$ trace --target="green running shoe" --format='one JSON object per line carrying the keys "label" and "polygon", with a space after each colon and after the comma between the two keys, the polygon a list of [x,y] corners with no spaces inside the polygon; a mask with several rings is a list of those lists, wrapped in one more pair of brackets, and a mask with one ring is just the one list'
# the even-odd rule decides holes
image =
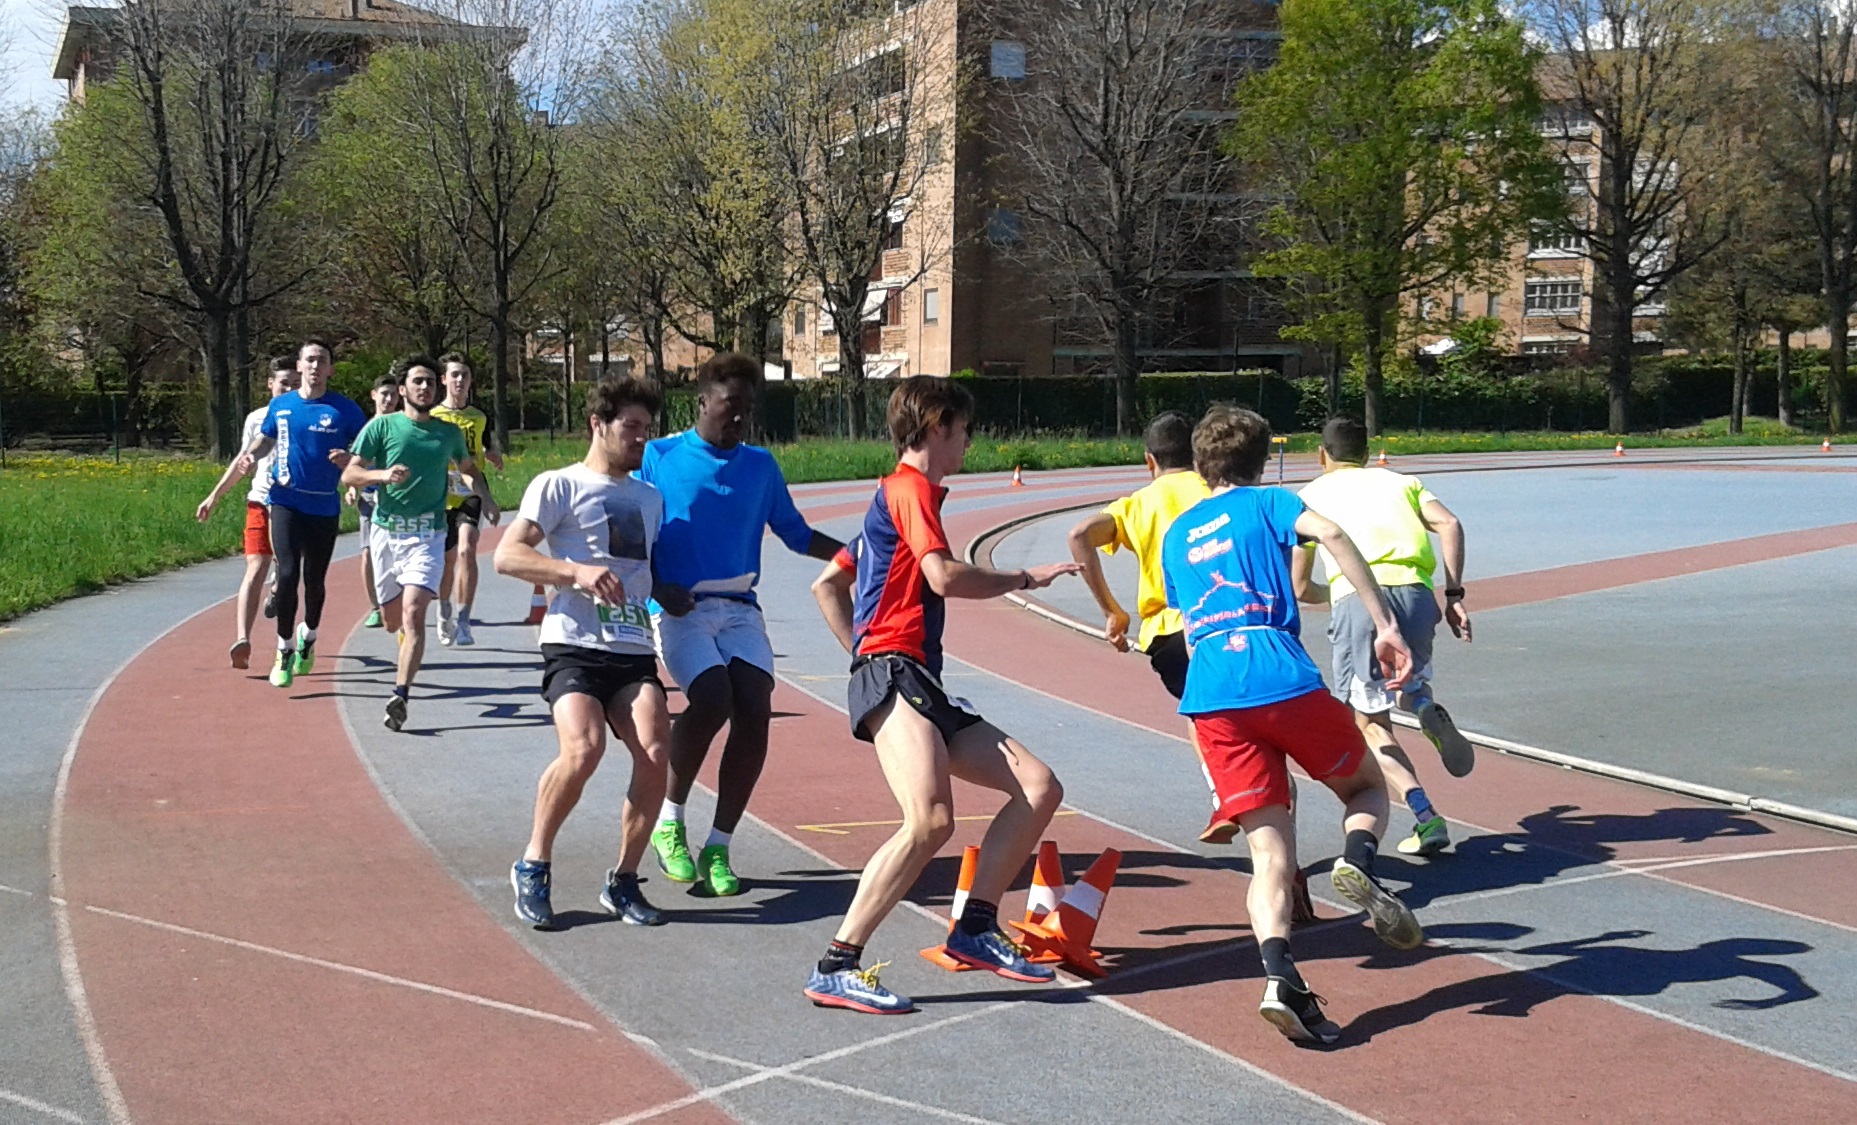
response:
{"label": "green running shoe", "polygon": [[651,843],[661,869],[667,878],[674,882],[689,884],[697,881],[697,870],[687,846],[684,823],[677,821],[662,821],[651,835]]}
{"label": "green running shoe", "polygon": [[293,662],[293,654],[280,650],[276,654],[274,665],[269,677],[269,681],[274,687],[283,688],[288,688],[292,686],[293,678],[292,666]]}
{"label": "green running shoe", "polygon": [[383,616],[380,610],[377,608],[372,610],[365,620],[364,627],[369,628],[379,628],[383,627]]}
{"label": "green running shoe", "polygon": [[1419,823],[1410,836],[1399,841],[1397,845],[1398,853],[1409,855],[1428,856],[1443,852],[1450,844],[1446,820],[1440,816],[1435,816],[1429,820]]}
{"label": "green running shoe", "polygon": [[698,856],[697,865],[702,881],[713,896],[720,897],[734,896],[741,892],[740,881],[730,867],[728,846],[723,845],[711,845],[703,848]]}
{"label": "green running shoe", "polygon": [[306,638],[307,627],[299,622],[297,630],[297,648],[294,656],[293,671],[294,675],[305,675],[313,671],[315,660],[315,642]]}

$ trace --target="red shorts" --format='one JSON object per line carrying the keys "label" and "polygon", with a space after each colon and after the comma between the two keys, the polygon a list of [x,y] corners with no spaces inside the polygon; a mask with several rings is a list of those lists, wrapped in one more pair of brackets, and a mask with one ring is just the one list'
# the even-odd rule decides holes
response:
{"label": "red shorts", "polygon": [[1348,707],[1321,688],[1269,705],[1218,712],[1192,718],[1204,765],[1211,779],[1218,806],[1211,821],[1235,820],[1242,814],[1273,805],[1289,805],[1292,785],[1287,762],[1292,759],[1317,781],[1353,775],[1363,761],[1368,749]]}
{"label": "red shorts", "polygon": [[248,556],[258,555],[269,556],[273,554],[270,538],[268,509],[265,505],[248,501],[246,507],[246,517],[243,536],[243,553]]}

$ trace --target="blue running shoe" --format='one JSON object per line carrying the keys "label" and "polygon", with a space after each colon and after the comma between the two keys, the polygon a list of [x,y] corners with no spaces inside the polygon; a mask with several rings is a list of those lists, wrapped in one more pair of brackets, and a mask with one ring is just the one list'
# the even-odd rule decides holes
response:
{"label": "blue running shoe", "polygon": [[511,866],[511,881],[515,894],[515,913],[519,920],[538,930],[554,930],[555,922],[550,899],[551,876],[549,864],[523,859]]}
{"label": "blue running shoe", "polygon": [[640,887],[640,880],[636,873],[621,874],[614,869],[608,871],[605,887],[602,891],[599,900],[603,908],[626,923],[639,926],[659,926],[666,921],[663,913],[646,900]]}
{"label": "blue running shoe", "polygon": [[914,1010],[913,1001],[884,988],[879,981],[879,971],[889,963],[884,961],[867,969],[849,968],[828,973],[822,971],[815,965],[803,994],[817,1006],[843,1008],[863,1013],[880,1015],[903,1014]]}
{"label": "blue running shoe", "polygon": [[1009,979],[1030,983],[1051,983],[1055,978],[1055,969],[1050,966],[1033,964],[1027,958],[1028,950],[997,929],[978,935],[967,935],[957,926],[948,938],[944,948],[950,958],[974,968],[987,970]]}

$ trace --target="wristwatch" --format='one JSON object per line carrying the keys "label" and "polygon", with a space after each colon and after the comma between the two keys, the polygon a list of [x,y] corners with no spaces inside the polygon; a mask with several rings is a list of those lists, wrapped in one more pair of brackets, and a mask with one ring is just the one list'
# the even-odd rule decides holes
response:
{"label": "wristwatch", "polygon": [[1445,598],[1452,600],[1464,600],[1466,593],[1464,586],[1447,586],[1444,591]]}

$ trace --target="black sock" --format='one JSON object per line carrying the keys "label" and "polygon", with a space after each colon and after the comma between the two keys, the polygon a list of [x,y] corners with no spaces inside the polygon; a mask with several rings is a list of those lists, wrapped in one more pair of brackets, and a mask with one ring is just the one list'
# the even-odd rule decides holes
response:
{"label": "black sock", "polygon": [[395,685],[392,690],[394,695],[403,699],[408,699],[410,694],[410,685]]}
{"label": "black sock", "polygon": [[1300,975],[1290,951],[1287,939],[1281,938],[1267,938],[1260,945],[1264,968],[1267,975],[1286,979],[1297,991],[1307,991],[1306,985]]}
{"label": "black sock", "polygon": [[826,954],[818,963],[819,972],[826,973],[858,968],[864,946],[834,940],[828,947]]}
{"label": "black sock", "polygon": [[1347,861],[1371,876],[1377,854],[1378,841],[1373,833],[1365,830],[1353,830],[1346,833],[1343,856]]}
{"label": "black sock", "polygon": [[961,917],[958,924],[962,933],[972,936],[978,936],[996,929],[998,925],[996,904],[971,898],[964,904]]}

